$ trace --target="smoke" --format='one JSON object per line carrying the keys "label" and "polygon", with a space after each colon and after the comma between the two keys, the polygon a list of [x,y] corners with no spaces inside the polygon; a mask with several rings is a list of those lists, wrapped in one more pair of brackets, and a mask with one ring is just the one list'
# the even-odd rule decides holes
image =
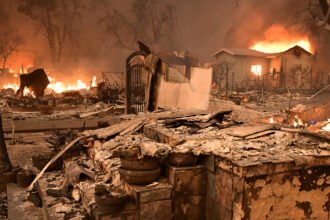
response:
{"label": "smoke", "polygon": [[330,65],[328,61],[330,54],[330,32],[316,26],[309,13],[306,9],[308,8],[308,0],[298,0],[294,1],[290,0],[240,0],[238,7],[233,0],[215,0],[193,1],[183,0],[177,4],[178,8],[178,22],[176,39],[178,43],[178,48],[183,49],[187,48],[206,61],[210,60],[212,54],[221,48],[248,48],[257,41],[265,40],[265,32],[274,26],[279,25],[292,35],[301,36],[307,36],[312,45],[317,55],[320,71],[326,72],[330,72]]}
{"label": "smoke", "polygon": [[[295,20],[295,13],[306,8],[309,0],[240,0],[238,7],[233,0],[163,0],[163,2],[174,5],[176,9],[176,19],[170,41],[162,41],[152,47],[157,51],[188,50],[203,61],[209,61],[213,59],[212,54],[221,48],[230,47],[249,47],[257,40],[262,40],[267,29],[273,25],[279,24],[287,28],[288,32],[294,32],[301,35],[307,35],[312,42],[318,56],[320,67],[323,71],[330,71],[330,66],[327,60],[330,55],[330,32],[324,30],[308,23],[303,19]],[[80,21],[76,29],[75,45],[66,45],[63,55],[62,70],[69,73],[74,77],[78,74],[91,74],[101,71],[124,71],[126,58],[132,51],[119,47],[114,38],[99,21],[102,17],[102,13],[94,8],[93,10],[83,10]],[[36,28],[32,21],[16,11],[15,1],[0,0],[0,5],[6,5],[9,12],[10,24],[19,30],[26,42],[23,48],[25,52],[33,55],[35,59],[34,65],[47,66],[49,62],[49,52],[45,38]],[[132,0],[123,0],[121,1],[113,1],[115,9],[132,18]],[[87,5],[93,0],[84,0]],[[2,16],[2,11],[0,6],[0,16]],[[69,74],[63,74],[66,78]],[[306,19],[310,15],[306,14]]]}

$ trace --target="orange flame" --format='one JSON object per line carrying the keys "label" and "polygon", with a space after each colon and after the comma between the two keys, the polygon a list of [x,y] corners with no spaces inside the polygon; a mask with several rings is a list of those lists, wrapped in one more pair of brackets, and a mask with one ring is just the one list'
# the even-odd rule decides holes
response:
{"label": "orange flame", "polygon": [[[2,88],[7,89],[14,89],[12,90],[17,91],[19,89],[19,85],[18,84],[8,83],[2,86],[4,87]],[[24,88],[23,95],[26,96],[32,95],[31,91],[27,88]]]}
{"label": "orange flame", "polygon": [[[89,88],[86,83],[79,79],[75,82],[66,82],[56,81],[55,78],[48,76],[50,83],[47,88],[55,92],[56,93],[62,93],[66,91],[75,91],[79,90],[86,89],[88,90]],[[13,83],[7,83],[2,86],[2,88],[7,89],[12,89],[16,92],[19,88],[19,84]],[[25,88],[24,93],[23,91],[24,96],[32,95],[32,94],[28,88]]]}
{"label": "orange flame", "polygon": [[48,76],[50,83],[47,88],[52,90],[57,93],[61,93],[65,91],[69,91],[85,89],[89,89],[85,83],[81,80],[79,79],[74,83],[65,83],[60,81],[56,81],[55,78],[49,77]]}
{"label": "orange flame", "polygon": [[276,123],[274,118],[273,117],[269,118],[269,119],[268,123],[272,124]]}
{"label": "orange flame", "polygon": [[293,121],[293,125],[295,128],[304,126],[304,124],[302,120],[296,115],[295,114]]}
{"label": "orange flame", "polygon": [[97,78],[95,75],[92,80],[91,87],[97,87]]}
{"label": "orange flame", "polygon": [[264,34],[264,40],[257,42],[256,42],[249,48],[266,53],[277,53],[285,51],[295,46],[299,46],[312,53],[313,53],[313,49],[308,37],[290,32],[283,26],[279,25],[274,25],[269,28],[268,28]]}

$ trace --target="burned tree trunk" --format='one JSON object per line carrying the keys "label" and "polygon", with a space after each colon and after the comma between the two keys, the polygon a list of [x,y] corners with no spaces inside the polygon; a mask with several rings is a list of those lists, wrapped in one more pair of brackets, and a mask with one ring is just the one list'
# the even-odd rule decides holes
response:
{"label": "burned tree trunk", "polygon": [[2,121],[2,117],[0,113],[0,174],[1,174],[10,170],[11,168],[11,162],[10,162],[6,146],[3,130]]}

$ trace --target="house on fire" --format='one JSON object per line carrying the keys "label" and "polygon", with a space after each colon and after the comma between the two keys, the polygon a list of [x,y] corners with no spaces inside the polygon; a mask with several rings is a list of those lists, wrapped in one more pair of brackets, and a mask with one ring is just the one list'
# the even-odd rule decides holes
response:
{"label": "house on fire", "polygon": [[211,64],[214,70],[214,75],[213,80],[220,88],[235,89],[249,88],[257,86],[262,86],[266,89],[286,88],[299,89],[308,89],[312,87],[313,76],[314,56],[309,52],[299,46],[295,46],[287,50],[279,53],[265,53],[250,49],[224,48],[214,54],[216,61]]}

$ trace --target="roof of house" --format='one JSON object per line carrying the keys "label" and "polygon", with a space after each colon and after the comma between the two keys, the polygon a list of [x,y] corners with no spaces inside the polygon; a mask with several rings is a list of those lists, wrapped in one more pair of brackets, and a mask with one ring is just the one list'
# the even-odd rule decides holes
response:
{"label": "roof of house", "polygon": [[295,46],[290,48],[285,51],[281,52],[281,53],[285,53],[291,50],[298,49],[299,49],[303,51],[309,55],[312,56],[313,54],[305,49],[297,45]]}
{"label": "roof of house", "polygon": [[224,52],[234,56],[234,55],[239,56],[246,56],[263,57],[268,57],[270,54],[265,53],[251,49],[243,48],[224,48],[214,53],[214,56],[216,56],[221,53]]}
{"label": "roof of house", "polygon": [[268,58],[280,55],[294,49],[298,48],[305,52],[309,55],[313,55],[313,54],[301,47],[297,45],[293,47],[286,50],[282,52],[276,53],[266,53],[251,49],[243,48],[224,48],[216,52],[213,56],[216,56],[223,52],[227,53],[234,56],[246,56],[261,57]]}

